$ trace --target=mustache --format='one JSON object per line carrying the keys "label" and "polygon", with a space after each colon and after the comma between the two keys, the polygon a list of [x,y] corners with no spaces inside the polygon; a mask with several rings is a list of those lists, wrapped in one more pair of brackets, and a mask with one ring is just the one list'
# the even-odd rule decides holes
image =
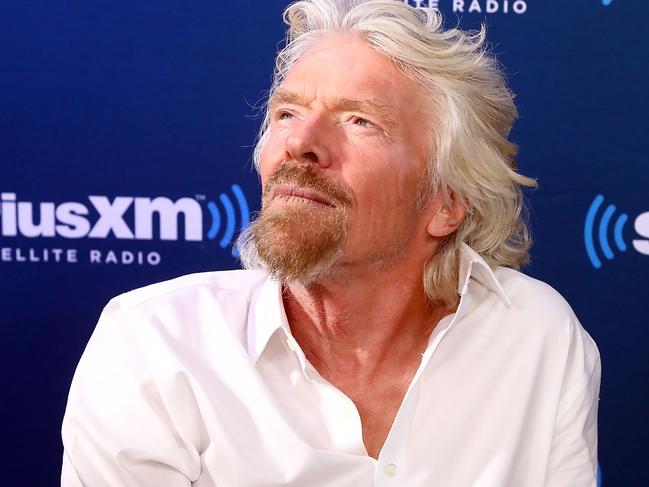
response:
{"label": "mustache", "polygon": [[271,175],[267,181],[263,191],[262,197],[265,202],[271,193],[273,188],[276,184],[290,184],[305,188],[309,188],[319,192],[334,202],[338,206],[349,206],[352,202],[352,194],[350,189],[342,183],[327,177],[316,171],[311,163],[306,164],[287,161],[279,166]]}

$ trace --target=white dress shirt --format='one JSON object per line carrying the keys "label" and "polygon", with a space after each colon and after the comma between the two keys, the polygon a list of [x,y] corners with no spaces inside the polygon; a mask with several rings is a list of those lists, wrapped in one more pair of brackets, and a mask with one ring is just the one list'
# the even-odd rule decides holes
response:
{"label": "white dress shirt", "polygon": [[591,487],[596,485],[597,444],[597,405],[601,366],[597,348],[562,297],[549,286],[506,267],[491,271],[480,255],[463,245],[460,270],[460,307],[437,324],[377,460],[368,456],[363,443],[360,416],[352,401],[318,374],[292,336],[283,307],[280,284],[261,271],[212,272],[190,275],[123,294],[108,303],[79,363],[71,387],[62,429],[64,448],[62,486],[232,487],[309,486],[344,487],[387,486],[412,487]]}

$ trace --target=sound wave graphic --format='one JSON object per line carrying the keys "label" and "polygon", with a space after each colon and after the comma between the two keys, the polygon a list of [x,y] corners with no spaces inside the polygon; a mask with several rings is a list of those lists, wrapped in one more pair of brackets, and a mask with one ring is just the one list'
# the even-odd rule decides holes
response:
{"label": "sound wave graphic", "polygon": [[[234,237],[236,224],[235,208],[231,199],[226,193],[221,193],[219,197],[220,202],[225,214],[225,218],[222,218],[220,209],[215,202],[209,201],[207,205],[212,217],[212,224],[207,234],[208,239],[212,240],[216,239],[223,223],[225,227],[223,234],[219,242],[220,248],[225,248],[230,245]],[[231,190],[233,194],[239,210],[240,224],[239,228],[241,232],[248,227],[250,220],[250,213],[248,204],[244,194],[239,185],[233,183]],[[237,250],[233,248],[232,255],[237,256]]]}
{"label": "sound wave graphic", "polygon": [[601,487],[602,485],[602,473],[601,466],[598,462],[597,469],[597,487]]}
{"label": "sound wave graphic", "polygon": [[[597,214],[604,201],[604,195],[597,195],[592,202],[586,216],[584,227],[584,242],[588,256],[593,266],[597,269],[601,268],[602,263],[595,249],[595,237],[597,237],[602,252],[608,260],[612,260],[614,255],[608,240],[608,231],[611,220],[616,210],[615,205],[610,204],[602,214],[595,235],[595,222],[598,217]],[[615,244],[619,251],[624,252],[628,249],[623,237],[623,229],[628,219],[627,215],[622,212],[617,218],[614,225],[613,234]]]}

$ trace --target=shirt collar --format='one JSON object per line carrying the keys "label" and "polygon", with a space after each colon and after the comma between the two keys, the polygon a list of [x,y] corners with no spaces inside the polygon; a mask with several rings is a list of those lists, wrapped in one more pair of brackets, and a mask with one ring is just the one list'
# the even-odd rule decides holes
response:
{"label": "shirt collar", "polygon": [[[269,276],[258,290],[252,300],[251,309],[248,315],[247,332],[247,349],[252,363],[256,363],[272,336],[282,328],[287,339],[292,336],[284,308],[282,296],[282,287],[280,282]],[[470,281],[475,280],[489,290],[497,294],[502,301],[509,307],[511,303],[495,274],[486,262],[477,252],[462,242],[460,249],[459,277],[458,282],[458,292],[462,297],[468,292]]]}
{"label": "shirt collar", "polygon": [[247,330],[247,349],[252,363],[256,363],[266,346],[272,335],[280,329],[284,329],[287,334],[290,335],[290,330],[284,308],[282,297],[282,287],[280,282],[268,276],[253,298],[251,304],[251,308],[248,315]]}
{"label": "shirt collar", "polygon": [[487,263],[482,256],[465,243],[462,243],[460,247],[459,279],[458,282],[458,295],[463,296],[468,290],[469,284],[471,280],[477,281],[489,290],[497,294],[507,307],[511,306],[511,302],[497,278],[494,272]]}

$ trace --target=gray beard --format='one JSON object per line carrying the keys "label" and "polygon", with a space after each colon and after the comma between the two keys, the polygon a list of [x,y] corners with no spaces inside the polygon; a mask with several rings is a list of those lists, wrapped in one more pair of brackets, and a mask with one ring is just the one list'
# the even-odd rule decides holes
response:
{"label": "gray beard", "polygon": [[344,208],[328,208],[314,211],[309,208],[292,207],[280,210],[271,208],[262,210],[258,218],[242,233],[237,242],[239,257],[244,268],[249,269],[264,269],[281,282],[297,281],[307,285],[315,283],[340,272],[339,266],[335,265],[340,261],[347,234],[348,211]]}

